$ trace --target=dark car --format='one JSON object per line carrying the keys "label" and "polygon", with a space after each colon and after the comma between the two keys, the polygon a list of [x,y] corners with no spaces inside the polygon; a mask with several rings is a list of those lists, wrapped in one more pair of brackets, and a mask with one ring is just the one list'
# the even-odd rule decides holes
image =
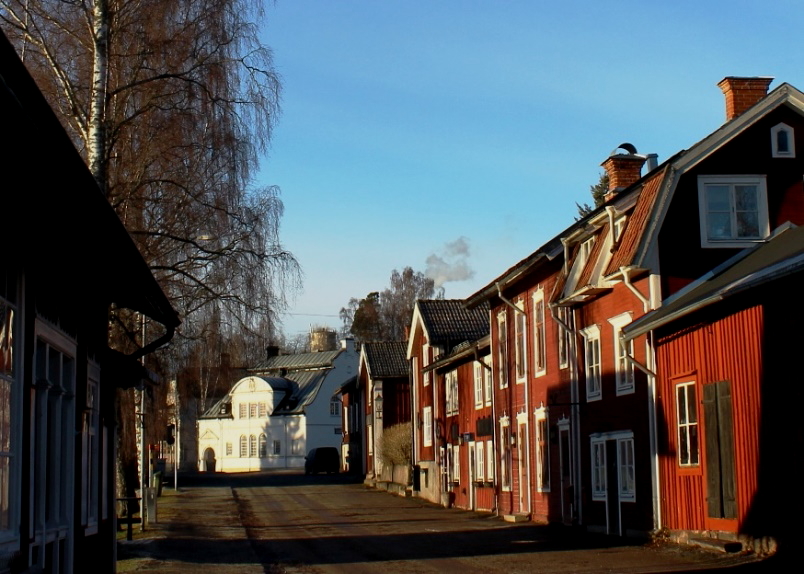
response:
{"label": "dark car", "polygon": [[310,450],[305,458],[305,474],[316,474],[319,472],[338,473],[340,465],[339,452],[337,448],[333,447],[318,447]]}

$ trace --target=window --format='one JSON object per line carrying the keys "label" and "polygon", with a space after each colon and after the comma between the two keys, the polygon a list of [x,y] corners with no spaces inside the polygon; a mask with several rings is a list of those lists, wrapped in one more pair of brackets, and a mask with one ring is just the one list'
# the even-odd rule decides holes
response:
{"label": "window", "polygon": [[533,296],[533,327],[534,363],[533,367],[534,371],[534,376],[540,376],[546,374],[546,342],[545,311],[544,292],[540,288]]}
{"label": "window", "polygon": [[258,413],[257,408],[259,406],[255,403],[250,403],[249,406],[249,417],[252,418],[256,418]]}
{"label": "window", "polygon": [[232,442],[226,442],[225,445],[225,455],[228,456],[232,456],[233,452],[233,447]]}
{"label": "window", "polygon": [[492,379],[492,371],[488,367],[488,365],[484,363],[482,367],[484,386],[484,402],[485,406],[490,406],[492,401],[493,388]]}
{"label": "window", "polygon": [[676,402],[678,437],[678,460],[680,466],[697,466],[699,462],[698,413],[697,412],[696,387],[694,381],[681,383],[676,386]]}
{"label": "window", "polygon": [[500,422],[501,430],[500,435],[501,443],[500,447],[501,457],[500,475],[501,481],[501,487],[503,491],[511,491],[511,485],[512,453],[511,444],[510,421],[509,417],[503,417]]}
{"label": "window", "polygon": [[549,449],[549,422],[547,408],[539,408],[534,412],[536,421],[535,430],[536,462],[536,487],[539,492],[550,492],[550,472]]}
{"label": "window", "polygon": [[[527,318],[526,314],[520,311],[514,312],[515,332],[515,362],[517,383],[522,383],[526,380],[527,369],[526,358],[527,354],[526,339],[526,322]],[[518,301],[516,304],[517,308],[524,310],[524,302]]]}
{"label": "window", "polygon": [[249,438],[249,457],[256,457],[257,455],[257,447],[256,436],[254,435],[250,435]]}
{"label": "window", "polygon": [[485,442],[486,450],[486,478],[490,481],[494,482],[494,469],[495,465],[494,452],[494,442],[490,440]]}
{"label": "window", "polygon": [[[15,366],[16,360],[16,308],[9,299],[15,298],[16,288],[10,289],[11,293],[5,293],[6,286],[15,282],[14,278],[0,275],[0,348],[0,534],[10,531],[15,521],[13,516],[18,497],[14,492],[16,464],[14,457],[19,414],[16,407],[18,391],[16,380],[18,372]],[[7,294],[12,296],[6,300]]]}
{"label": "window", "polygon": [[633,340],[629,341],[624,345],[621,339],[622,328],[631,322],[631,313],[626,312],[608,320],[613,329],[613,343],[615,367],[616,389],[617,396],[634,392],[634,365],[626,358],[633,355]]}
{"label": "window", "polygon": [[772,157],[777,158],[795,158],[795,148],[794,133],[792,128],[784,123],[780,123],[771,129]]}
{"label": "window", "polygon": [[485,448],[485,442],[476,442],[475,445],[475,476],[476,480],[481,481],[485,478],[485,466],[484,462]]}
{"label": "window", "polygon": [[267,457],[267,437],[264,433],[259,435],[258,450],[258,454],[261,459]]}
{"label": "window", "polygon": [[559,367],[563,369],[569,367],[569,355],[571,331],[564,326],[571,328],[572,316],[571,308],[563,307],[558,307],[557,312],[558,318],[563,324],[563,326],[557,321],[558,338]]}
{"label": "window", "polygon": [[593,500],[606,500],[606,463],[605,440],[595,440],[593,439],[591,443],[592,471],[592,496]]}
{"label": "window", "polygon": [[267,417],[267,411],[266,404],[265,402],[261,402],[259,403],[258,404],[258,416],[259,418],[263,418]]}
{"label": "window", "polygon": [[583,330],[581,333],[585,340],[584,345],[584,349],[586,380],[586,396],[588,401],[601,399],[601,373],[600,330],[598,326],[594,325]]}
{"label": "window", "polygon": [[83,417],[82,442],[82,469],[81,478],[82,484],[81,523],[85,528],[85,534],[93,534],[97,532],[99,494],[98,489],[98,470],[100,454],[99,441],[99,390],[100,368],[97,364],[89,362]]}
{"label": "window", "polygon": [[330,416],[341,416],[341,402],[337,398],[333,398],[330,402]]}
{"label": "window", "polygon": [[239,419],[243,419],[247,418],[247,412],[248,407],[246,403],[240,403],[239,406]]}
{"label": "window", "polygon": [[619,494],[620,500],[635,501],[635,477],[634,454],[634,443],[633,438],[618,439],[619,490]]}
{"label": "window", "polygon": [[700,176],[698,181],[701,235],[701,247],[744,247],[761,240],[769,235],[765,176]]}
{"label": "window", "polygon": [[247,438],[245,435],[241,435],[240,438],[240,458],[246,458],[248,455],[248,447]]}
{"label": "window", "polygon": [[499,313],[497,318],[498,328],[498,339],[497,354],[498,364],[497,363],[499,388],[508,388],[508,373],[507,340],[506,315],[505,311]]}
{"label": "window", "polygon": [[459,407],[458,378],[457,370],[446,372],[445,378],[446,396],[446,413],[448,416],[457,414]]}
{"label": "window", "polygon": [[482,408],[484,401],[483,397],[484,387],[483,373],[484,369],[483,365],[477,361],[474,364],[474,389],[475,405],[476,409]]}
{"label": "window", "polygon": [[460,483],[460,446],[456,444],[451,446],[452,454],[452,474],[451,478],[454,483]]}
{"label": "window", "polygon": [[431,371],[424,371],[429,365],[430,361],[430,352],[429,345],[425,344],[422,347],[422,368],[424,373],[423,382],[423,386],[427,386],[430,384],[431,376]]}
{"label": "window", "polygon": [[273,454],[276,455],[280,455],[281,453],[281,441],[279,440],[274,440],[273,443]]}
{"label": "window", "polygon": [[428,406],[424,407],[423,414],[423,426],[422,433],[423,431],[422,443],[424,447],[428,447],[432,446],[432,407]]}

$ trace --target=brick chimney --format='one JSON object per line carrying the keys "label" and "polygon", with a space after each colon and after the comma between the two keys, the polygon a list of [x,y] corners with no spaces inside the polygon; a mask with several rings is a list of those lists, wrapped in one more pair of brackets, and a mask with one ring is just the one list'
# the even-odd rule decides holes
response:
{"label": "brick chimney", "polygon": [[725,97],[726,107],[726,117],[727,121],[735,118],[740,115],[767,95],[769,86],[774,78],[770,77],[739,77],[729,76],[720,81],[718,85],[722,91]]}
{"label": "brick chimney", "polygon": [[[610,200],[615,194],[639,180],[641,176],[641,169],[647,158],[645,155],[638,155],[635,147],[631,144],[627,143],[622,143],[601,165],[607,172],[609,179],[609,189],[604,197],[606,201]],[[620,149],[629,153],[618,153]]]}

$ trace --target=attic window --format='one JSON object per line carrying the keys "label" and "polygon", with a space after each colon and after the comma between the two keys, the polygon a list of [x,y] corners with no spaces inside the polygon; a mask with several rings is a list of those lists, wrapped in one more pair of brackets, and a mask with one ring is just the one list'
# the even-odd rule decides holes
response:
{"label": "attic window", "polygon": [[780,123],[771,129],[772,157],[777,158],[795,158],[795,153],[794,132],[792,128],[784,123]]}

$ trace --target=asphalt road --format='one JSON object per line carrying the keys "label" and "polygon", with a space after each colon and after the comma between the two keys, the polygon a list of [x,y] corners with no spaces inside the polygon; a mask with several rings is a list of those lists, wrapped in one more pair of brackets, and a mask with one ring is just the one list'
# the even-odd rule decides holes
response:
{"label": "asphalt road", "polygon": [[491,516],[441,508],[416,499],[404,498],[369,489],[342,476],[305,476],[299,473],[277,472],[216,478],[230,486],[252,548],[267,572],[308,573],[442,572],[485,573],[549,572],[554,573],[607,572],[635,573],[650,572],[697,572],[724,568],[730,571],[765,571],[773,566],[770,562],[759,563],[751,557],[716,554],[687,547],[647,545],[599,535],[588,535],[568,528],[528,524],[510,524]]}

